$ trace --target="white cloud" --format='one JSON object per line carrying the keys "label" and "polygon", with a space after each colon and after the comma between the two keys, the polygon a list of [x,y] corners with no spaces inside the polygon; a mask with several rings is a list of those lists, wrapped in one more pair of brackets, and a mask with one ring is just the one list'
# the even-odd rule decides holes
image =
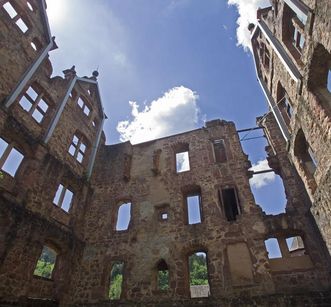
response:
{"label": "white cloud", "polygon": [[247,28],[250,22],[256,24],[256,17],[257,9],[265,7],[270,6],[270,0],[228,0],[228,4],[237,6],[239,16],[237,20],[238,27],[237,30],[237,44],[242,46],[246,50],[251,49],[250,37],[250,33]]}
{"label": "white cloud", "polygon": [[[271,183],[275,180],[276,176],[274,172],[270,172],[268,173],[264,173],[256,175],[253,176],[250,180],[250,184],[253,188],[257,188],[257,189],[267,185]],[[268,166],[268,162],[265,158],[265,160],[261,160],[259,161],[250,168],[251,171],[260,171],[270,169],[269,164]]]}
{"label": "white cloud", "polygon": [[119,122],[117,126],[117,130],[120,134],[120,141],[127,141],[129,140],[134,144],[162,137],[182,132],[196,128],[201,119],[198,106],[197,105],[198,95],[190,89],[183,86],[179,86],[171,89],[161,97],[153,101],[140,112],[138,102],[129,102],[132,108],[131,114],[133,118],[131,121],[127,120]]}

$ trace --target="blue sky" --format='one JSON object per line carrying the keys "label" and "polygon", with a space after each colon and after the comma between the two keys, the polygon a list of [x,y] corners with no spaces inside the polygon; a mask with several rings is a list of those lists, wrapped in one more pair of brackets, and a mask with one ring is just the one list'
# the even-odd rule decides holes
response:
{"label": "blue sky", "polygon": [[[60,49],[51,52],[51,60],[53,64],[53,75],[63,75],[61,71],[74,65],[79,76],[90,76],[95,68],[99,70],[99,81],[105,112],[108,117],[104,129],[107,139],[107,145],[127,140],[135,143],[197,128],[203,126],[205,120],[220,118],[235,122],[238,129],[255,127],[255,118],[267,112],[267,104],[258,84],[251,54],[249,50],[249,35],[246,29],[249,21],[253,21],[257,7],[266,5],[268,0],[228,0],[235,5],[230,6],[226,0],[207,0],[203,1],[191,0],[98,0],[94,1],[82,0],[47,0],[51,30]],[[273,174],[258,177],[253,189],[257,203],[261,204],[268,213],[278,213],[284,209],[284,190],[280,181]],[[259,164],[259,168],[266,168],[264,147],[267,143],[262,139],[243,142],[243,146],[253,164]],[[254,132],[251,136],[257,136],[259,132]]]}

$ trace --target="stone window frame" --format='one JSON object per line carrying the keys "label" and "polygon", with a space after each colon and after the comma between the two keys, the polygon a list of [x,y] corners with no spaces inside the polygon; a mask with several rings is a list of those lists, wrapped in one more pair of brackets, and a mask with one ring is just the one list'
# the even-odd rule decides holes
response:
{"label": "stone window frame", "polygon": [[[223,138],[216,138],[212,140],[211,139],[212,144],[214,161],[219,164],[228,162],[228,160],[227,147],[225,143],[225,139]],[[217,150],[223,150],[223,159],[218,160],[218,155],[216,154],[216,150],[219,145],[217,144],[223,144],[220,146],[224,148],[220,149]]]}
{"label": "stone window frame", "polygon": [[[107,287],[106,288],[106,296],[109,301],[118,301],[124,299],[126,296],[126,281],[128,261],[123,258],[116,257],[110,261],[110,264],[108,268],[108,274],[107,272],[108,278],[108,282],[106,282]],[[120,298],[116,299],[112,299],[109,297],[109,293],[111,286],[111,273],[114,265],[116,264],[119,263],[123,264],[122,273],[123,279],[122,277],[121,291]]]}
{"label": "stone window frame", "polygon": [[[183,202],[184,212],[184,219],[185,225],[190,226],[200,225],[204,223],[203,204],[203,195],[201,187],[197,185],[189,185],[191,186],[186,186],[181,189],[182,191]],[[189,224],[189,214],[187,198],[192,196],[199,196],[199,203],[200,221],[199,223]]]}
{"label": "stone window frame", "polygon": [[[88,100],[84,95],[80,94],[76,96],[76,104],[78,107],[87,118],[91,118],[93,109],[91,105],[88,101]],[[89,110],[88,111],[86,114],[85,110]]]}
{"label": "stone window frame", "polygon": [[[70,214],[73,208],[75,197],[75,193],[72,188],[68,185],[65,184],[61,181],[58,185],[53,198],[52,203],[55,207],[59,208],[67,214]],[[63,208],[63,202],[67,193],[68,192],[69,192],[72,194],[69,206],[68,211]],[[60,188],[61,185],[62,187],[62,189],[60,193],[59,199],[57,205],[54,201],[56,197],[57,193]]]}
{"label": "stone window frame", "polygon": [[[10,0],[0,0],[0,9],[1,9],[6,12],[6,13],[8,17],[15,26],[15,27],[20,34],[25,35],[29,35],[27,34],[31,32],[31,24],[28,17],[27,16],[22,10],[19,6],[17,6],[15,2]],[[10,5],[10,9],[8,10],[4,7],[7,3]],[[27,27],[25,31],[21,28]]]}
{"label": "stone window frame", "polygon": [[194,299],[191,297],[191,293],[190,288],[191,287],[190,282],[190,275],[189,260],[190,256],[191,256],[197,253],[205,253],[206,257],[207,275],[208,278],[209,292],[210,295],[207,297],[203,297],[206,298],[212,297],[211,288],[211,284],[210,265],[211,265],[209,257],[209,252],[207,248],[199,245],[197,247],[194,243],[195,247],[191,248],[185,253],[185,257],[186,263],[187,272],[186,276],[187,276],[186,280],[188,293],[190,299]]}
{"label": "stone window frame", "polygon": [[307,179],[309,188],[314,192],[317,188],[315,178],[316,171],[318,167],[318,161],[315,156],[312,156],[313,151],[305,136],[304,132],[301,127],[297,132],[294,139],[293,150],[294,155],[299,163],[300,167],[304,174],[304,176]]}
{"label": "stone window frame", "polygon": [[313,53],[309,67],[308,81],[307,83],[309,92],[310,90],[314,97],[322,107],[329,116],[331,116],[331,88],[328,90],[328,81],[331,82],[331,52],[328,51],[323,44],[319,43],[314,49]]}
{"label": "stone window frame", "polygon": [[[159,222],[164,223],[168,222],[170,218],[170,205],[167,203],[166,203],[159,205],[155,206],[155,210],[156,218]],[[162,218],[163,213],[164,214],[167,214],[167,218]]]}
{"label": "stone window frame", "polygon": [[[303,3],[297,0],[290,0],[291,4],[296,7],[297,12],[288,4],[286,0],[283,3],[282,29],[282,39],[287,49],[293,57],[298,64],[302,65],[301,57],[305,44],[306,37],[305,33],[305,29],[308,24],[308,10]],[[300,20],[298,16],[298,11],[302,12],[305,11],[306,16],[306,20]]]}
{"label": "stone window frame", "polygon": [[[220,207],[221,207],[222,214],[225,220],[230,223],[237,222],[238,222],[238,218],[236,218],[240,216],[244,213],[242,208],[241,203],[239,192],[237,185],[233,184],[229,184],[225,185],[222,185],[217,187],[218,194]],[[235,219],[233,220],[228,220],[228,218],[226,214],[223,196],[222,190],[233,189],[234,191],[235,196],[236,200],[238,214],[237,214]]]}
{"label": "stone window frame", "polygon": [[[55,243],[51,240],[47,240],[41,245],[40,246],[38,256],[35,261],[35,265],[34,265],[32,274],[33,278],[38,279],[44,280],[50,282],[54,282],[56,279],[57,272],[59,265],[60,262],[62,258],[62,251],[60,247]],[[51,277],[49,278],[44,277],[37,275],[34,274],[34,270],[36,269],[37,265],[37,264],[45,246],[49,248],[55,252],[56,253],[56,257],[53,269],[52,270]]]}
{"label": "stone window frame", "polygon": [[[171,289],[170,287],[171,283],[171,278],[172,274],[168,263],[164,258],[160,258],[156,263],[153,270],[153,274],[154,278],[153,277],[154,288],[156,292],[161,293],[168,293]],[[167,289],[160,289],[159,286],[159,272],[162,271],[168,271],[168,285]],[[160,263],[161,265],[163,261],[166,266],[166,270],[164,270],[160,269]]]}
{"label": "stone window frame", "polygon": [[[73,135],[71,142],[68,149],[68,154],[77,162],[81,165],[85,165],[86,163],[87,158],[89,150],[89,144],[88,140],[80,131],[76,131]],[[82,160],[80,162],[78,156],[82,156]],[[73,148],[73,152],[69,152],[71,148]],[[77,142],[75,144],[75,140],[76,138]]]}
{"label": "stone window frame", "polygon": [[[12,141],[7,141],[7,139],[2,136],[0,136],[0,137],[7,145],[3,153],[0,157],[0,166],[1,172],[3,172],[9,176],[13,178],[16,178],[19,173],[25,158],[27,157],[17,144],[16,142]],[[15,150],[23,156],[22,160],[21,160],[16,169],[15,172],[14,176],[13,176],[5,171],[4,169],[3,171],[3,167],[10,155],[13,149]]]}
{"label": "stone window frame", "polygon": [[[41,126],[43,125],[45,120],[49,114],[50,111],[54,104],[52,103],[45,90],[40,86],[38,82],[34,81],[28,86],[26,88],[19,97],[18,102],[19,107],[26,112],[29,116],[33,118],[36,123]],[[21,102],[24,96],[27,101],[31,104],[31,106],[29,110],[28,110],[23,107],[20,102]],[[33,116],[34,112],[38,112],[42,117],[42,118],[39,123],[38,120]],[[31,94],[29,93],[30,87],[35,94],[37,94],[35,98],[31,97]],[[47,106],[46,110],[45,110],[40,106],[41,102],[44,102]]]}
{"label": "stone window frame", "polygon": [[280,111],[280,112],[289,131],[291,131],[291,126],[290,124],[293,117],[293,104],[286,90],[283,86],[281,82],[279,81],[277,85],[276,91],[277,91],[276,95],[277,99],[277,106]]}
{"label": "stone window frame", "polygon": [[[126,233],[130,231],[133,225],[133,213],[132,215],[133,209],[133,202],[131,198],[121,198],[121,199],[116,201],[116,202],[112,216],[113,216],[111,220],[113,225],[112,229],[113,231],[114,232],[118,234]],[[130,203],[130,219],[127,228],[123,230],[117,230],[116,228],[118,220],[118,216],[119,210],[122,205],[126,204],[129,203]]]}
{"label": "stone window frame", "polygon": [[[176,174],[181,174],[185,173],[190,172],[192,168],[191,167],[190,148],[189,143],[185,142],[179,142],[173,146],[174,160],[174,170]],[[186,151],[188,154],[188,158],[189,168],[188,170],[180,171],[177,170],[177,154],[181,153],[185,153]]]}

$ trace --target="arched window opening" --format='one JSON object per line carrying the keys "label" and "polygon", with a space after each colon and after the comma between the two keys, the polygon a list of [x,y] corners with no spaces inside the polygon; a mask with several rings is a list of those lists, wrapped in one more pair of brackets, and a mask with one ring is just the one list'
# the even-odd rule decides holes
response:
{"label": "arched window opening", "polygon": [[131,202],[127,202],[120,205],[118,209],[117,219],[116,226],[116,231],[120,231],[127,230],[129,226],[131,218]]}
{"label": "arched window opening", "polygon": [[190,290],[191,298],[200,297],[206,297],[210,296],[210,290],[208,277],[207,256],[206,252],[198,251],[189,256],[189,274]]}
{"label": "arched window opening", "polygon": [[36,276],[42,277],[48,279],[52,279],[54,268],[56,263],[57,253],[56,251],[48,246],[45,245],[42,250],[41,254],[38,260],[33,274]]}
{"label": "arched window opening", "polygon": [[124,262],[115,262],[112,267],[111,271],[110,282],[108,297],[112,300],[116,300],[121,298],[123,282],[123,278]]}
{"label": "arched window opening", "polygon": [[167,263],[163,260],[162,260],[158,263],[157,267],[158,273],[157,277],[157,281],[158,289],[161,290],[168,290],[169,288],[169,271]]}

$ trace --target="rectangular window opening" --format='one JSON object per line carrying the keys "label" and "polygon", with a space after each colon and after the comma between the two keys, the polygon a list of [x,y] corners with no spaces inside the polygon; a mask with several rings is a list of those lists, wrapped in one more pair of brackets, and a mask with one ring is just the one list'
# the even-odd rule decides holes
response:
{"label": "rectangular window opening", "polygon": [[194,195],[188,196],[186,198],[187,209],[188,217],[188,224],[196,224],[201,223],[201,196],[199,193],[198,195]]}
{"label": "rectangular window opening", "polygon": [[270,238],[264,241],[265,245],[265,246],[267,250],[268,256],[269,259],[282,258],[282,254],[279,245],[278,240],[275,238]]}
{"label": "rectangular window opening", "polygon": [[110,283],[108,297],[109,295],[110,300],[117,300],[121,298],[122,289],[123,281],[124,263],[122,262],[117,262],[115,263],[114,263],[111,270]]}
{"label": "rectangular window opening", "polygon": [[44,246],[41,254],[38,260],[33,274],[36,276],[42,277],[48,279],[52,279],[52,276],[54,268],[56,261],[57,254],[54,250],[47,246]]}
{"label": "rectangular window opening", "polygon": [[72,204],[72,200],[74,195],[72,191],[60,184],[56,192],[55,196],[53,200],[53,203],[65,211],[65,212],[69,212]]}
{"label": "rectangular window opening", "polygon": [[70,155],[74,157],[79,163],[81,163],[83,162],[87,147],[87,146],[83,141],[83,137],[80,137],[74,134],[72,142],[69,147],[68,151]]}
{"label": "rectangular window opening", "polygon": [[208,276],[207,256],[205,252],[197,252],[189,256],[189,270],[190,290],[191,298],[206,297],[210,296],[210,290]]}
{"label": "rectangular window opening", "polygon": [[222,199],[225,215],[228,221],[235,221],[238,214],[239,216],[240,212],[240,209],[236,192],[237,191],[233,188],[229,188],[225,189],[222,189],[221,193]]}
{"label": "rectangular window opening", "polygon": [[286,243],[291,257],[301,256],[305,255],[305,248],[303,240],[301,236],[293,236],[295,237],[290,237],[286,238]]}
{"label": "rectangular window opening", "polygon": [[116,226],[116,231],[120,231],[127,230],[129,226],[131,218],[131,204],[129,201],[128,203],[124,203],[119,206],[118,210]]}
{"label": "rectangular window opening", "polygon": [[19,152],[13,145],[9,144],[1,138],[0,139],[0,153],[1,155],[0,160],[0,164],[1,170],[2,170],[8,174],[13,177],[15,177],[16,173],[24,158],[24,155]]}
{"label": "rectangular window opening", "polygon": [[176,172],[178,173],[188,171],[190,170],[189,155],[188,151],[184,151],[186,152],[182,152],[176,153]]}

